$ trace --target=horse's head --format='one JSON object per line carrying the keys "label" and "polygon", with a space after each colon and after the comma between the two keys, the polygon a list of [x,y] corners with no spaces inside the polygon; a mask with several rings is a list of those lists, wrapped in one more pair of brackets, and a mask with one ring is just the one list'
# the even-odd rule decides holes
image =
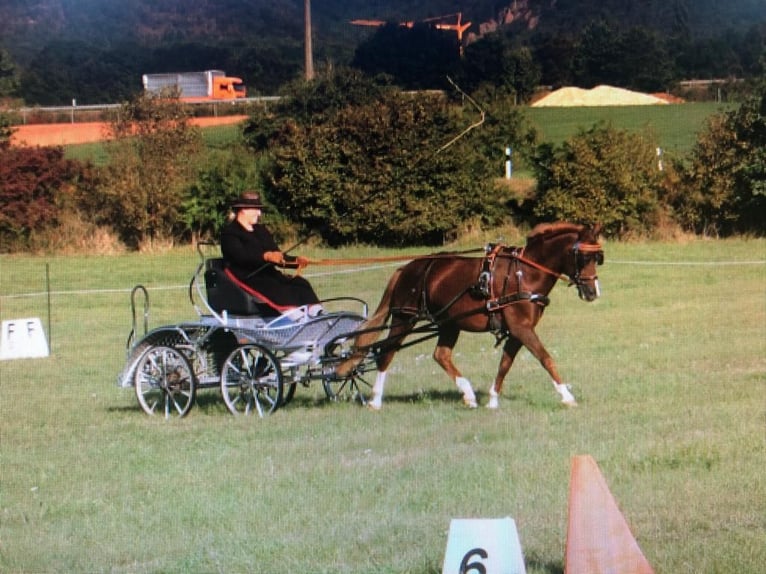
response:
{"label": "horse's head", "polygon": [[601,225],[591,227],[584,227],[571,249],[572,255],[571,262],[572,268],[568,273],[571,283],[576,285],[580,299],[591,302],[600,296],[600,291],[596,266],[604,264],[604,255],[602,247],[598,241]]}

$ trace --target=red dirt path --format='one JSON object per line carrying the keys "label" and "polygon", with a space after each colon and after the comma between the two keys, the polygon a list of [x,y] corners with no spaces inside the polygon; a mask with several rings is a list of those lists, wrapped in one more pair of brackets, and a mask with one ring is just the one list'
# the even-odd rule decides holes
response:
{"label": "red dirt path", "polygon": [[[101,122],[83,122],[85,123],[34,124],[14,127],[14,132],[11,138],[11,146],[50,146],[89,143],[104,140],[106,123]],[[206,127],[239,123],[248,117],[243,115],[231,116],[200,118],[192,118],[190,123],[202,127]]]}

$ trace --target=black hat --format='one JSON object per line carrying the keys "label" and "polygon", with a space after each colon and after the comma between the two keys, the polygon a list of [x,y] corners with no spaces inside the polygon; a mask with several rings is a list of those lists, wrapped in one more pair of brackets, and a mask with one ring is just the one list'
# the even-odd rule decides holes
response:
{"label": "black hat", "polygon": [[263,209],[265,206],[261,200],[260,195],[255,192],[244,192],[236,199],[234,201],[231,206],[233,210],[245,208],[256,208]]}

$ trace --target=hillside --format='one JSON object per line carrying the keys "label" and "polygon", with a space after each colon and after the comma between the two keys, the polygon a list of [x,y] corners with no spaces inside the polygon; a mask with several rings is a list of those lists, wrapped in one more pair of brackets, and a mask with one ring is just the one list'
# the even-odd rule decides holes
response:
{"label": "hillside", "polygon": [[[283,83],[298,76],[303,64],[303,1],[297,0],[86,0],[3,0],[0,4],[0,46],[24,75],[24,96],[37,104],[70,99],[77,83],[92,90],[76,89],[83,103],[97,103],[99,92],[121,97],[139,89],[140,73],[218,68],[240,75],[259,93],[272,93]],[[766,22],[766,2],[760,0],[557,0],[424,0],[416,4],[399,0],[324,0],[313,3],[312,14],[315,61],[348,64],[358,43],[371,36],[373,29],[349,24],[352,19],[375,19],[387,21],[421,21],[449,14],[443,22],[456,23],[456,12],[462,12],[463,22],[472,22],[464,37],[468,43],[500,28],[512,32],[519,42],[535,34],[574,33],[596,19],[624,29],[639,26],[664,34],[681,34],[692,37],[721,35],[730,30],[742,32],[757,22]]]}
{"label": "hillside", "polygon": [[[21,63],[27,62],[48,43],[59,40],[80,41],[105,46],[126,42],[153,45],[170,42],[188,42],[257,41],[266,45],[270,38],[288,38],[299,42],[302,36],[303,4],[302,0],[122,0],[118,3],[99,0],[4,0],[0,5],[0,43]],[[347,22],[359,18],[401,21],[420,20],[462,11],[464,21],[473,22],[468,33],[477,36],[505,25],[514,24],[546,30],[566,29],[572,31],[595,19],[603,17],[626,26],[641,26],[668,31],[681,22],[695,35],[707,35],[727,29],[742,29],[766,17],[766,4],[761,0],[734,0],[726,3],[715,0],[557,0],[464,0],[424,0],[415,6],[402,0],[325,0],[312,5],[312,16],[320,42],[352,48],[361,32]]]}

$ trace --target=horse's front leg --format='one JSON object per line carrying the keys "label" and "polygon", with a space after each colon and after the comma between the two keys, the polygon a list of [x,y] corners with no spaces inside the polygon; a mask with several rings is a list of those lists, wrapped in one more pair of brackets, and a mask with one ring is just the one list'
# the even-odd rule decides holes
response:
{"label": "horse's front leg", "polygon": [[471,408],[475,408],[478,406],[475,394],[470,381],[461,374],[452,361],[452,352],[459,336],[459,329],[442,329],[439,333],[436,347],[433,356],[434,360],[440,365],[461,391],[463,394],[463,401],[465,405]]}
{"label": "horse's front leg", "polygon": [[517,326],[511,330],[511,334],[520,340],[523,344],[541,364],[551,377],[554,387],[561,397],[561,402],[567,406],[576,406],[577,402],[569,389],[568,385],[563,383],[555,364],[552,358],[543,345],[531,326]]}
{"label": "horse's front leg", "polygon": [[487,407],[493,409],[499,408],[499,396],[501,393],[504,381],[507,374],[512,366],[516,356],[523,343],[516,338],[510,335],[504,345],[499,367],[495,380],[489,391],[489,400]]}

